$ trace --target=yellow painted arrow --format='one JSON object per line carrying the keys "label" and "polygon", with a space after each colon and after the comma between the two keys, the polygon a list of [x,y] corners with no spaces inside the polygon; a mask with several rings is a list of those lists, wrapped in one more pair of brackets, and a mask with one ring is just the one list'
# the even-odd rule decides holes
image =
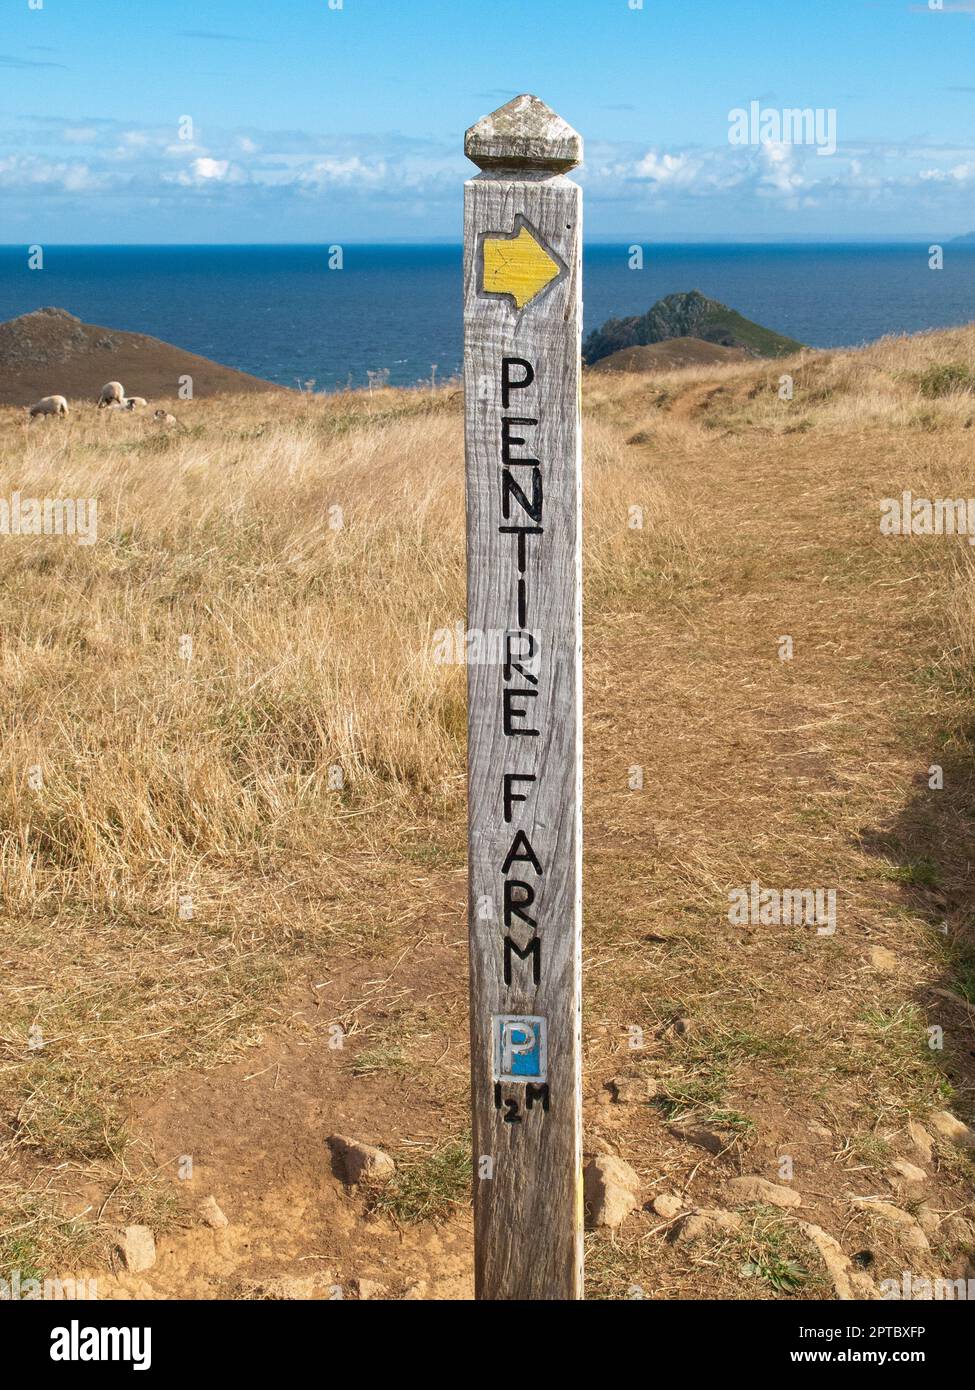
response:
{"label": "yellow painted arrow", "polygon": [[486,237],[483,244],[483,288],[486,293],[512,295],[519,311],[553,281],[561,273],[561,267],[524,225],[515,237]]}

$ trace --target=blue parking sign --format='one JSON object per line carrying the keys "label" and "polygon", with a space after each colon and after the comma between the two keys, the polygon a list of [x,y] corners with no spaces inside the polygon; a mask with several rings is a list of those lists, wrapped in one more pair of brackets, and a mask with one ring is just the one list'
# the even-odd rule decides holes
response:
{"label": "blue parking sign", "polygon": [[497,1015],[492,1018],[493,1052],[493,1072],[495,1081],[520,1082],[544,1082],[547,1076],[547,1030],[545,1017]]}

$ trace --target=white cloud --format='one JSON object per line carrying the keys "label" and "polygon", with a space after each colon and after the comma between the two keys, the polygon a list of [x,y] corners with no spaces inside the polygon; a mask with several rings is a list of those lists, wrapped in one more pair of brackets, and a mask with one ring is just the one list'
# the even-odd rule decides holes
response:
{"label": "white cloud", "polygon": [[90,189],[94,186],[96,181],[92,179],[91,172],[86,164],[77,164],[68,168],[63,177],[63,186],[67,192],[77,192]]}
{"label": "white cloud", "polygon": [[[175,124],[143,125],[88,115],[71,120],[56,116],[0,120],[0,182],[6,190],[33,196],[101,193],[126,197],[128,208],[146,210],[159,202],[177,209],[181,198],[198,198],[201,206],[250,207],[275,217],[286,197],[308,203],[331,197],[370,216],[419,218],[423,209],[454,226],[463,181],[472,171],[454,144],[397,135],[331,135],[297,131],[207,127],[206,140],[180,141]],[[858,207],[871,220],[880,207],[905,230],[931,218],[961,226],[975,223],[975,142],[922,142],[849,141],[830,158],[818,158],[814,146],[781,144],[660,147],[630,142],[591,141],[579,176],[591,205],[619,209],[621,219],[655,209],[707,228],[712,217],[766,221],[771,207],[790,215],[818,205],[838,228]]]}
{"label": "white cloud", "polygon": [[199,157],[194,160],[192,166],[194,174],[200,179],[207,180],[213,179],[221,180],[226,177],[230,166],[229,161],[214,159],[210,157]]}
{"label": "white cloud", "polygon": [[657,150],[651,150],[638,163],[635,170],[636,176],[658,185],[682,185],[687,186],[693,183],[700,171],[700,164],[692,162],[687,155],[658,154]]}
{"label": "white cloud", "polygon": [[57,161],[30,154],[26,155],[13,155],[0,159],[0,186],[13,190],[25,188],[74,193],[95,191],[105,186],[104,178],[90,169],[87,164],[70,161]]}
{"label": "white cloud", "polygon": [[387,171],[385,162],[381,161],[369,166],[357,155],[344,158],[328,158],[316,161],[311,168],[300,173],[299,178],[301,182],[311,184],[323,184],[375,183],[385,179]]}
{"label": "white cloud", "polygon": [[968,162],[959,164],[946,170],[942,169],[927,169],[921,171],[919,177],[923,182],[956,183],[969,183],[975,176],[975,162]]}
{"label": "white cloud", "polygon": [[806,181],[796,167],[795,147],[788,144],[768,142],[760,146],[760,158],[765,167],[759,181],[758,193],[762,196],[782,197],[788,205],[794,205]]}
{"label": "white cloud", "polygon": [[975,208],[949,208],[950,190],[975,189],[975,148],[966,145],[865,142],[844,145],[828,158],[818,157],[815,145],[768,142],[749,145],[671,148],[595,145],[587,151],[587,164],[579,176],[591,197],[619,203],[626,200],[671,211],[681,207],[689,210],[702,201],[720,202],[724,208],[748,215],[754,207],[772,204],[789,213],[813,207],[828,207],[845,216],[858,206],[870,216],[881,202],[890,213],[900,209],[902,228],[914,227],[921,209],[962,222],[975,221]]}

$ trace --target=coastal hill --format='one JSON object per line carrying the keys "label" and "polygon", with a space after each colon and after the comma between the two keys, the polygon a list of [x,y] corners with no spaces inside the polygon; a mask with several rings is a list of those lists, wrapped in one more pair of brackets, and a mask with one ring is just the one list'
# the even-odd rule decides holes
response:
{"label": "coastal hill", "polygon": [[623,349],[651,345],[678,338],[693,338],[725,347],[742,349],[749,358],[771,358],[785,356],[801,350],[802,344],[755,323],[723,304],[695,291],[672,294],[658,301],[643,315],[610,320],[589,335],[583,346],[583,359],[590,365]]}
{"label": "coastal hill", "polygon": [[104,382],[120,379],[128,392],[152,399],[177,397],[180,376],[192,376],[194,398],[230,393],[238,394],[286,390],[278,385],[218,364],[153,337],[86,324],[62,308],[46,307],[0,324],[0,405],[27,406],[46,394],[58,393],[70,399],[96,400]]}
{"label": "coastal hill", "polygon": [[743,348],[726,346],[692,337],[677,337],[657,343],[623,348],[599,359],[591,370],[598,372],[624,372],[659,373],[692,366],[701,367],[748,361],[750,355]]}

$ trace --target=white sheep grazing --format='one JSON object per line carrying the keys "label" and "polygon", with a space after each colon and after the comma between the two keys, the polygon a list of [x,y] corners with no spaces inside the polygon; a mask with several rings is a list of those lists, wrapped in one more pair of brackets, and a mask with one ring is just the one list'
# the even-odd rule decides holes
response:
{"label": "white sheep grazing", "polygon": [[139,407],[146,407],[148,403],[147,399],[137,396],[132,397],[126,397],[123,403],[126,409],[132,411]]}
{"label": "white sheep grazing", "polygon": [[116,402],[120,403],[124,402],[125,398],[124,388],[120,382],[114,381],[109,381],[102,389],[99,397],[98,404],[98,409]]}
{"label": "white sheep grazing", "polygon": [[68,416],[68,401],[61,395],[50,395],[41,399],[29,408],[29,418],[45,416]]}

